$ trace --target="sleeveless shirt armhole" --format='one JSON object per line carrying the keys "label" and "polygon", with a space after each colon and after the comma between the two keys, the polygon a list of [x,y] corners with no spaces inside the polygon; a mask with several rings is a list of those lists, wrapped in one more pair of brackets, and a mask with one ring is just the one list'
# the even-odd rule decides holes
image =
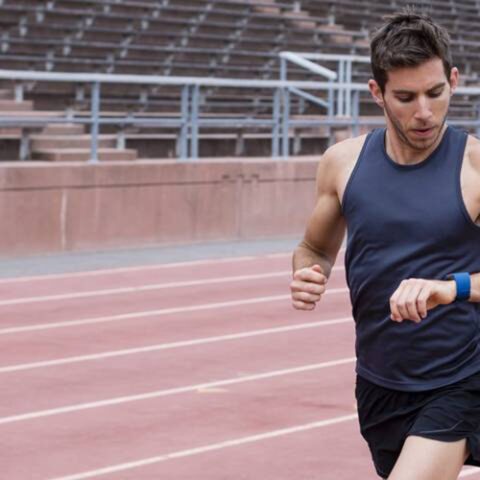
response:
{"label": "sleeveless shirt armhole", "polygon": [[456,164],[456,173],[455,177],[457,198],[457,202],[462,213],[465,219],[470,226],[476,231],[480,234],[480,225],[477,225],[472,219],[469,214],[464,201],[461,189],[461,169],[463,164],[464,158],[464,154],[469,133],[465,132],[464,140],[462,143],[463,147],[461,156],[459,155],[460,159]]}
{"label": "sleeveless shirt armhole", "polygon": [[348,193],[350,189],[350,186],[356,173],[363,158],[363,155],[369,141],[374,132],[373,131],[368,133],[360,152],[353,170],[352,171],[348,180],[340,203],[341,207],[342,214],[345,215],[345,209],[346,201],[348,197]]}

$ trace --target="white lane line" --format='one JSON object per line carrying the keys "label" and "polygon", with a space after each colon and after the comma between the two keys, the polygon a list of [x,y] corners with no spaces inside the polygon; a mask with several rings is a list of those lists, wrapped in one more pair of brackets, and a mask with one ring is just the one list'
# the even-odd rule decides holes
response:
{"label": "white lane line", "polygon": [[110,466],[98,469],[61,477],[57,477],[50,480],[82,480],[113,473],[123,471],[166,461],[190,456],[256,442],[273,438],[307,431],[357,419],[357,414],[351,414],[349,415],[339,416],[319,421],[287,428],[280,429],[255,435],[248,436],[186,450],[179,451],[139,460]]}
{"label": "white lane line", "polygon": [[480,468],[472,467],[473,468],[468,468],[463,470],[459,475],[459,479],[461,477],[472,476],[470,475],[480,474]]}
{"label": "white lane line", "polygon": [[194,391],[201,389],[213,388],[270,378],[286,375],[300,373],[325,368],[351,363],[355,361],[355,357],[341,359],[298,367],[280,370],[217,381],[164,390],[149,392],[141,394],[112,398],[99,401],[76,404],[67,406],[10,416],[0,418],[0,424],[5,424],[38,418],[102,407],[115,405],[184,393]]}
{"label": "white lane line", "polygon": [[260,256],[244,256],[240,257],[231,257],[212,259],[188,261],[186,262],[179,262],[165,263],[153,265],[146,265],[127,267],[123,267],[107,269],[91,270],[87,271],[55,274],[51,274],[22,277],[0,278],[0,284],[5,283],[18,283],[31,281],[59,279],[70,278],[74,278],[86,276],[95,276],[109,274],[114,274],[126,272],[145,271],[170,268],[191,266],[208,264],[238,262],[255,260],[262,257]]}
{"label": "white lane line", "polygon": [[99,360],[115,357],[136,354],[200,345],[231,340],[247,338],[264,335],[288,332],[307,329],[352,322],[352,317],[347,317],[308,323],[298,324],[276,328],[262,329],[218,336],[153,345],[142,347],[102,352],[95,354],[68,357],[29,363],[12,365],[0,367],[0,373],[6,373],[25,370],[76,363]]}
{"label": "white lane line", "polygon": [[[130,319],[164,315],[199,311],[243,305],[271,302],[291,299],[290,295],[278,295],[274,296],[256,297],[246,299],[224,302],[195,305],[184,307],[178,307],[148,311],[137,312],[125,314],[68,321],[29,325],[20,327],[9,327],[0,329],[0,335],[11,334],[32,331],[72,327],[82,325],[103,323]],[[331,294],[339,294],[348,292],[348,288],[328,289],[324,295]]]}
{"label": "white lane line", "polygon": [[136,293],[145,291],[171,288],[188,287],[213,284],[217,283],[238,282],[248,280],[256,280],[283,276],[287,277],[291,271],[279,271],[269,273],[250,275],[244,275],[225,277],[209,278],[196,280],[142,285],[133,287],[126,287],[98,290],[79,292],[74,292],[62,294],[30,297],[24,297],[13,299],[0,301],[0,306],[31,303],[36,302],[41,302],[91,297],[119,294]]}
{"label": "white lane line", "polygon": [[0,329],[0,335],[24,332],[31,331],[70,327],[89,324],[93,324],[147,317],[198,311],[235,306],[269,302],[289,299],[291,295],[278,295],[276,296],[256,297],[247,299],[217,303],[213,303],[189,306],[190,307],[179,307],[121,314],[110,316],[99,317],[76,320],[41,324],[37,324],[20,327],[11,327]]}
{"label": "white lane line", "polygon": [[[249,280],[257,280],[284,276],[288,279],[291,274],[291,270],[286,270],[282,271],[272,272],[267,273],[221,277],[203,279],[187,281],[182,281],[152,284],[142,285],[131,287],[125,287],[79,292],[73,292],[62,294],[27,297],[23,297],[6,300],[0,300],[0,306],[8,306],[12,305],[51,301],[73,299],[120,294],[136,293],[146,291],[173,288],[189,287],[201,285],[206,285],[218,283],[237,282]],[[331,271],[344,271],[344,266],[336,266]]]}
{"label": "white lane line", "polygon": [[[291,257],[293,252],[283,252],[285,253],[267,254],[263,254],[252,256],[232,257],[214,258],[181,262],[176,262],[151,265],[146,265],[127,267],[123,267],[76,272],[57,274],[51,274],[31,276],[4,278],[0,278],[0,284],[5,283],[18,283],[31,281],[50,280],[68,278],[74,278],[88,276],[96,276],[108,274],[114,274],[126,272],[144,271],[201,265],[222,263],[239,262],[255,260],[263,258]],[[338,253],[344,253],[346,249],[342,248]]]}
{"label": "white lane line", "polygon": [[292,257],[293,252],[283,252],[281,253],[268,254],[264,256],[267,258],[279,258]]}

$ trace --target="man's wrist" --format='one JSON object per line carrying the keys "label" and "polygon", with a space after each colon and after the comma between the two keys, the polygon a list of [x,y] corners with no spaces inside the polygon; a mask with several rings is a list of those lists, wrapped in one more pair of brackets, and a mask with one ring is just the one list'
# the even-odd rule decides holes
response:
{"label": "man's wrist", "polygon": [[476,273],[471,275],[471,291],[470,302],[476,302],[476,303],[480,302],[480,273]]}
{"label": "man's wrist", "polygon": [[456,300],[457,292],[457,288],[455,280],[451,279],[453,280],[446,280],[449,290],[449,295],[451,300],[450,303],[452,303]]}
{"label": "man's wrist", "polygon": [[455,288],[455,294],[454,301],[468,301],[471,296],[471,278],[470,273],[466,272],[460,272],[454,273],[448,276],[449,281],[453,281]]}

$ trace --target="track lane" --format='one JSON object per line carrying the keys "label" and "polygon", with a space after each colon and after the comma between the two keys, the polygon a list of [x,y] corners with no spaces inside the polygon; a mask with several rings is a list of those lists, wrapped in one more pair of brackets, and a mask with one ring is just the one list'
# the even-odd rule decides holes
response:
{"label": "track lane", "polygon": [[[352,389],[353,381],[353,371],[350,364],[345,366],[292,376],[287,383],[282,377],[235,385],[223,391],[178,395],[173,402],[168,398],[153,399],[131,404],[108,407],[101,412],[92,410],[1,426],[3,437],[10,439],[4,451],[6,462],[1,465],[5,477],[19,480],[26,478],[48,478],[157,455],[256,434],[344,415],[355,413]],[[28,454],[28,466],[23,460]]]}
{"label": "track lane", "polygon": [[[138,311],[138,304],[142,305],[142,309],[147,310],[162,309],[184,307],[206,303],[206,299],[216,302],[273,295],[278,294],[288,295],[290,278],[286,274],[285,277],[275,277],[253,281],[221,283],[217,285],[198,285],[194,287],[165,289],[154,291],[135,292],[128,294],[116,294],[91,298],[87,301],[83,298],[24,304],[0,306],[0,314],[3,318],[2,329],[14,327],[79,319],[87,317],[119,315]],[[328,284],[328,289],[346,288],[343,276],[338,272],[334,272]]]}
{"label": "track lane", "polygon": [[[107,358],[100,361],[47,367],[0,374],[2,385],[2,401],[0,405],[0,425],[4,417],[106,399],[181,387],[187,385],[219,380],[329,361],[329,360],[354,356],[354,334],[351,322],[320,327],[312,330],[301,330],[175,349],[143,353],[130,357]],[[32,397],[31,391],[38,392]]]}
{"label": "track lane", "polygon": [[[189,262],[174,264],[163,264],[127,269],[122,268],[105,271],[93,271],[69,275],[65,274],[60,276],[50,275],[29,279],[0,279],[0,302],[12,299],[35,296],[84,292],[91,290],[93,285],[97,290],[140,286],[147,284],[188,281],[197,278],[203,278],[226,277],[238,275],[257,274],[274,271],[286,271],[291,272],[291,255],[270,257],[266,256],[256,257],[223,259],[212,261]],[[339,258],[335,266],[339,269],[343,269],[343,258]]]}
{"label": "track lane", "polygon": [[[172,411],[171,418],[177,418],[177,423],[167,424],[163,427],[168,434],[165,438],[173,436],[179,447],[192,448],[192,440],[215,442],[217,434],[237,434],[235,428],[228,428],[230,415],[234,414],[241,418],[246,418],[268,402],[263,395],[258,401],[258,391],[246,383],[259,385],[262,390],[270,381],[272,387],[266,387],[269,391],[278,391],[277,382],[286,385],[297,385],[303,399],[305,385],[316,388],[310,379],[298,384],[296,378],[324,378],[320,371],[300,373],[229,386],[225,389],[209,389],[199,392],[174,395],[182,401],[177,402],[168,397],[140,401],[7,424],[0,425],[6,437],[12,440],[5,451],[7,460],[6,469],[17,469],[11,478],[17,480],[31,478],[32,472],[38,472],[41,479],[45,480],[42,457],[42,451],[50,460],[46,467],[68,465],[70,474],[75,463],[71,461],[79,456],[82,468],[87,465],[105,465],[104,460],[120,461],[135,452],[136,444],[132,447],[131,438],[138,438],[144,447],[137,451],[143,455],[145,448],[158,455],[158,439],[163,438],[163,431],[158,423],[152,426],[148,421],[158,421],[154,414],[159,411],[163,414],[167,411]],[[222,353],[222,343],[178,349],[176,353],[158,352],[125,357],[118,363],[119,358],[84,364],[54,366],[0,375],[3,380],[10,376],[11,397],[3,399],[1,407],[27,396],[32,391],[38,393],[22,405],[26,407],[38,405],[39,400],[51,406],[52,400],[86,397],[90,395],[109,394],[109,388],[125,393],[149,385],[159,372],[164,382],[193,379],[199,374],[211,376],[222,368],[237,376],[244,372],[237,367],[264,370],[270,363],[278,369],[279,362],[286,364],[302,355],[314,355],[318,361],[318,345],[324,342],[334,344],[333,340],[322,332],[322,340],[315,345],[315,330],[260,337],[226,342]],[[107,324],[85,325],[64,329],[11,334],[0,337],[0,346],[5,346],[3,359],[9,364],[45,358],[56,358],[60,355],[89,352],[94,353],[106,348],[124,348],[157,341],[192,338],[192,332],[197,332],[199,336],[216,335],[221,331],[231,333],[231,325],[253,328],[263,328],[274,325],[290,325],[298,321],[305,322],[306,315],[313,319],[317,315],[325,319],[330,312],[338,318],[338,304],[349,316],[350,310],[347,295],[324,296],[320,309],[315,312],[296,312],[291,309],[289,299],[265,304],[257,304],[252,308],[244,306],[230,307],[213,311],[202,311],[163,315],[161,319],[139,318]],[[202,296],[203,303],[211,295],[245,296],[243,284],[229,291],[226,284],[221,284],[221,290],[199,285],[199,291],[184,286],[188,293],[187,297],[174,290],[168,301],[182,303],[194,301]],[[34,320],[42,320],[47,317],[58,318],[69,313],[71,317],[84,309],[77,301],[68,300],[64,302],[45,302],[45,311],[38,302]],[[130,298],[105,297],[113,310],[123,312],[127,306],[137,307],[149,301],[158,306],[164,299],[133,294]],[[258,285],[256,281],[246,287],[257,296],[259,290],[271,294],[277,291],[288,294],[290,275]],[[224,405],[221,400],[216,408],[198,407],[197,400],[202,396],[209,398],[242,390],[246,386],[244,403],[233,399],[233,409],[231,413],[232,398]],[[202,423],[197,437],[193,438],[186,433],[184,438],[184,425],[180,418],[188,420],[194,415],[200,415],[200,419],[192,419],[193,424],[208,417],[208,412],[214,412],[213,422],[220,422],[221,428],[209,425],[204,436],[206,426]],[[282,427],[286,420],[291,421],[289,407],[282,412],[281,404],[272,426]],[[92,289],[94,275],[90,277],[87,285],[84,278],[76,277],[75,281],[81,280],[81,286],[66,282],[61,288]],[[329,287],[334,289],[336,285],[344,288],[344,271],[333,274]],[[341,336],[339,343],[348,342],[349,354],[353,351],[353,325],[350,323],[350,334]],[[127,286],[136,281],[145,282],[142,272],[136,271],[137,278],[114,278]],[[29,310],[25,304],[18,314],[19,324],[28,325]],[[94,303],[89,300],[87,308],[96,314],[106,308],[105,302]],[[213,278],[220,272],[210,264],[207,277],[204,268],[198,268],[202,278]],[[317,404],[315,409],[317,416],[331,413],[330,407]],[[177,274],[183,267],[187,272],[187,278],[192,277],[192,270],[200,266],[185,266],[169,270]],[[0,314],[9,320],[11,311],[5,306],[0,306]],[[226,262],[222,262],[225,274],[232,276],[231,265]],[[231,357],[235,364],[227,365],[218,360]],[[22,453],[29,458],[28,466],[19,460]],[[258,270],[260,262],[250,258],[250,263]],[[112,285],[111,279],[102,279],[107,287]],[[183,409],[186,413],[185,417],[174,417]],[[353,363],[339,368],[349,368],[353,376]],[[45,284],[45,292],[51,292],[52,285]],[[287,355],[275,360],[276,356],[286,351]],[[271,258],[264,264],[271,268]],[[19,468],[26,468],[24,478]],[[284,263],[285,258],[272,258]],[[287,338],[277,341],[277,335]],[[286,398],[280,390],[280,399]],[[28,282],[18,282],[28,287]],[[226,425],[222,419],[227,414]],[[289,348],[298,352],[293,355]],[[220,353],[214,354],[217,346]],[[301,415],[308,413],[308,407]],[[175,446],[167,442],[169,448]],[[342,396],[341,388],[337,393]],[[150,273],[157,273],[151,268]],[[202,370],[207,365],[208,371]],[[88,375],[89,368],[93,374]]]}
{"label": "track lane", "polygon": [[198,480],[200,471],[203,478],[210,480],[238,479],[247,480],[269,479],[282,480],[365,480],[378,478],[374,472],[368,449],[360,435],[356,420],[337,423],[325,427],[241,445],[230,448],[183,457],[101,476],[101,480],[118,480],[120,474],[122,480],[157,480],[161,479],[178,480]]}
{"label": "track lane", "polygon": [[352,311],[346,294],[325,295],[314,312],[295,311],[291,306],[289,298],[270,302],[246,305],[238,305],[222,308],[149,316],[100,323],[86,324],[50,330],[37,330],[5,335],[0,335],[0,367],[17,364],[123,349],[166,343],[253,330],[286,326],[350,316]]}

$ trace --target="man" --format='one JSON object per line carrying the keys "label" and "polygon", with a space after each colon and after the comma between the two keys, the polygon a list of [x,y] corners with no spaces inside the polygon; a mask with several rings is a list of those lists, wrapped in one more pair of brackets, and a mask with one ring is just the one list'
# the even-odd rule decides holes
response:
{"label": "man", "polygon": [[293,255],[292,303],[297,310],[313,310],[326,289],[328,278],[347,229],[346,271],[356,329],[357,378],[356,393],[361,433],[368,443],[378,475],[389,480],[455,480],[464,463],[480,466],[480,272],[480,141],[445,124],[450,98],[457,87],[459,72],[452,65],[448,33],[426,16],[408,9],[393,16],[374,34],[371,45],[373,79],[368,82],[374,101],[385,111],[386,129],[377,129],[369,134],[341,142],[329,148],[321,158],[317,175],[317,200],[303,239]]}

